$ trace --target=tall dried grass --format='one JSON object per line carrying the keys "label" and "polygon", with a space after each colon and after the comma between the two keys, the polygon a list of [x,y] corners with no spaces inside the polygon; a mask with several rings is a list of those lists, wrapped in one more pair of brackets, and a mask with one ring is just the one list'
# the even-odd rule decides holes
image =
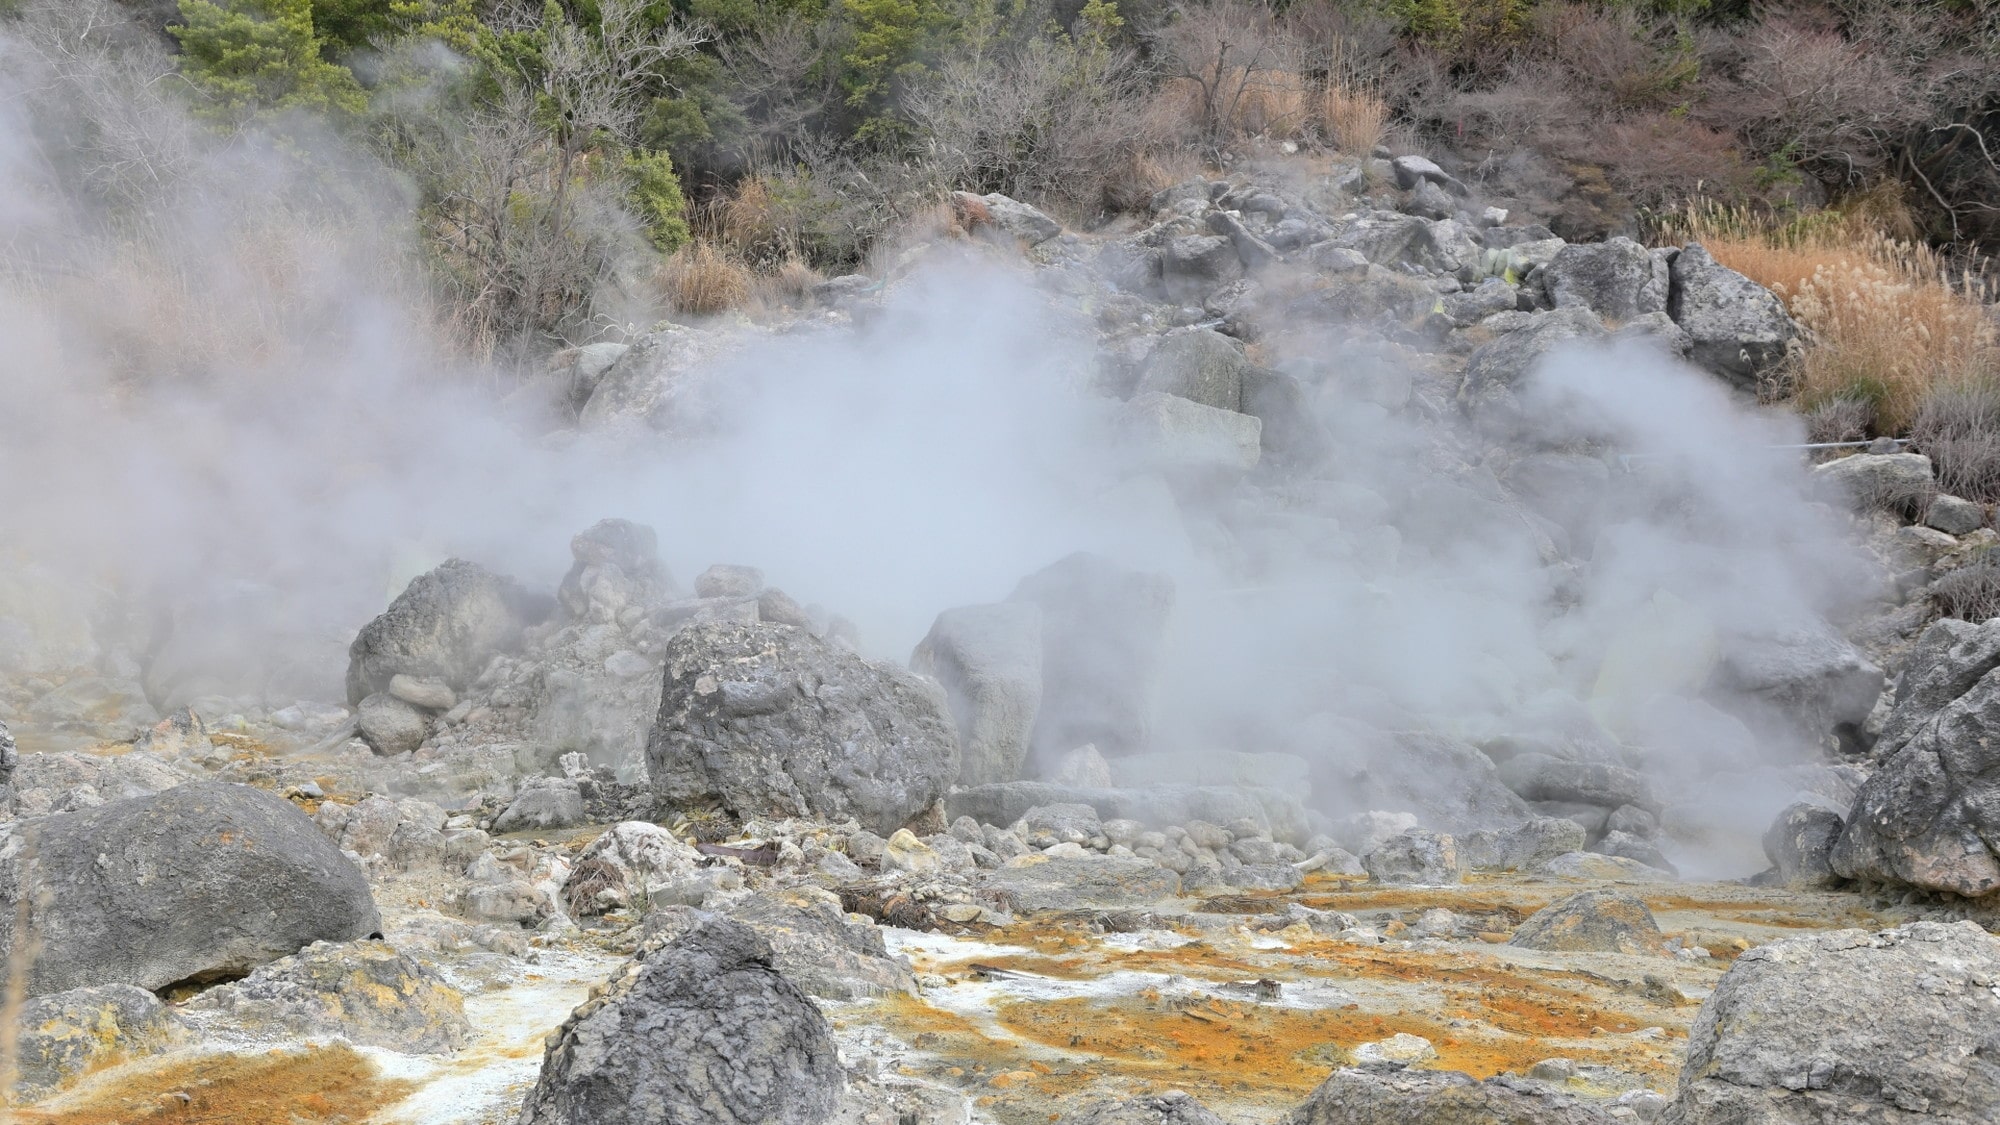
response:
{"label": "tall dried grass", "polygon": [[656,274],[656,282],[666,300],[680,313],[699,316],[713,315],[743,306],[752,294],[754,277],[750,269],[717,245],[707,240],[699,240],[676,251],[661,264]]}
{"label": "tall dried grass", "polygon": [[[1341,78],[1322,79],[1281,67],[1250,69],[1237,67],[1218,82],[1214,105],[1229,136],[1324,142],[1346,153],[1365,155],[1383,141],[1392,114],[1386,100],[1369,83]],[[1175,78],[1160,87],[1169,112],[1191,131],[1203,127],[1203,90],[1193,79]]]}
{"label": "tall dried grass", "polygon": [[1939,389],[1977,385],[2000,375],[2000,354],[1985,284],[1967,274],[1955,276],[1929,247],[1891,237],[1882,228],[1894,219],[1878,204],[1872,208],[1821,212],[1779,223],[1740,209],[1692,206],[1683,210],[1662,230],[1673,242],[1700,241],[1718,261],[1776,292],[1809,335],[1790,389],[1801,407],[1809,411],[1840,400],[1865,402],[1872,408],[1871,429],[1880,434],[1904,434],[1915,423],[1926,401]]}

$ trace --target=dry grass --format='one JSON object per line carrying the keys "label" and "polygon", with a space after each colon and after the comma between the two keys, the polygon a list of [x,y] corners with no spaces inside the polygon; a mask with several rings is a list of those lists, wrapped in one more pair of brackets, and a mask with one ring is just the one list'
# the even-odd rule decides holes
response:
{"label": "dry grass", "polygon": [[1365,157],[1381,144],[1386,134],[1390,115],[1388,104],[1378,92],[1366,86],[1332,83],[1321,92],[1319,106],[1319,123],[1327,140],[1344,153]]}
{"label": "dry grass", "polygon": [[[1380,144],[1388,131],[1391,112],[1386,100],[1366,82],[1339,80],[1325,81],[1281,68],[1248,70],[1238,67],[1218,84],[1217,109],[1230,136],[1324,142],[1346,153],[1365,156]],[[1192,79],[1177,77],[1160,88],[1167,110],[1189,131],[1202,126],[1202,88]]]}
{"label": "dry grass", "polygon": [[1791,388],[1800,406],[1808,411],[1838,400],[1864,401],[1872,406],[1871,429],[1880,434],[1903,434],[1914,423],[1928,398],[1939,389],[1977,385],[2000,373],[1994,325],[1985,308],[1985,288],[1968,277],[1952,277],[1938,256],[1926,247],[1890,237],[1883,228],[1894,224],[1893,210],[1875,203],[1854,210],[1822,212],[1780,224],[1734,209],[1689,207],[1665,231],[1675,241],[1701,241],[1718,261],[1775,291],[1809,335]]}
{"label": "dry grass", "polygon": [[660,265],[656,274],[657,284],[670,305],[680,313],[698,316],[714,315],[744,305],[751,296],[754,278],[749,268],[712,242],[700,240],[678,250]]}

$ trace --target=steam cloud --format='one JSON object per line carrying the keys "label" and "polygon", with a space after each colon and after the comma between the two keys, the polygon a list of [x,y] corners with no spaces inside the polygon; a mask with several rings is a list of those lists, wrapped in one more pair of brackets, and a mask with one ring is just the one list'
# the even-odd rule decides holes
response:
{"label": "steam cloud", "polygon": [[[1602,442],[1631,459],[1603,480],[1555,487],[1570,518],[1554,531],[1497,499],[1514,454],[1451,450],[1448,397],[1419,378],[1410,408],[1386,411],[1353,390],[1359,377],[1398,376],[1395,363],[1327,325],[1303,352],[1318,372],[1312,405],[1334,442],[1329,467],[1304,480],[1271,479],[1222,493],[1175,490],[1126,461],[1116,440],[1118,403],[1092,391],[1096,334],[1074,302],[1036,286],[1024,270],[943,251],[892,287],[881,315],[855,329],[808,320],[781,332],[744,327],[676,388],[677,430],[544,433],[533,414],[497,405],[516,373],[477,370],[442,347],[409,242],[411,204],[370,160],[295,124],[285,142],[210,138],[132,71],[85,66],[17,41],[0,41],[0,340],[0,559],[0,664],[98,657],[81,619],[112,647],[164,612],[241,661],[244,693],[277,707],[310,690],[334,699],[346,643],[414,569],[457,554],[552,588],[573,532],[607,515],[650,522],[680,578],[718,560],[758,564],[777,586],[855,619],[873,656],[905,657],[940,608],[1003,598],[1021,576],[1079,548],[1173,575],[1181,597],[1157,728],[1163,749],[1281,750],[1321,757],[1377,753],[1357,731],[1422,727],[1479,739],[1526,730],[1561,738],[1587,717],[1641,750],[1656,774],[1688,783],[1798,756],[1806,748],[1776,726],[1745,729],[1696,700],[1721,638],[1810,628],[1854,609],[1861,571],[1839,518],[1810,502],[1797,455],[1767,449],[1801,439],[1795,422],[1741,406],[1710,380],[1637,345],[1567,353],[1547,365],[1525,398],[1546,447]],[[1571,536],[1576,566],[1547,550],[1555,535]]]}

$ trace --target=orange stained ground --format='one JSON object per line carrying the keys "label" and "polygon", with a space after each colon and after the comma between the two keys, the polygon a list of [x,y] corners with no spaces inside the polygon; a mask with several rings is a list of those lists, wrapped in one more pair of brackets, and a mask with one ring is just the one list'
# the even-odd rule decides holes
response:
{"label": "orange stained ground", "polygon": [[344,1125],[361,1122],[378,1109],[408,1095],[414,1087],[408,1083],[383,1079],[374,1065],[347,1046],[337,1045],[302,1051],[275,1050],[263,1055],[206,1057],[192,1062],[184,1057],[152,1067],[136,1067],[93,1085],[79,1103],[56,1110],[14,1109],[12,1120],[19,1125],[306,1125]]}

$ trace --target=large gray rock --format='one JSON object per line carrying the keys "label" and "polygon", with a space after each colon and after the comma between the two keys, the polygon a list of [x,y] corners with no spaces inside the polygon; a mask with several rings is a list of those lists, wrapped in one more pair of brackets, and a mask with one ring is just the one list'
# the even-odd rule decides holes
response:
{"label": "large gray rock", "polygon": [[1191,1096],[1181,1091],[1172,1091],[1166,1094],[1142,1096],[1119,1101],[1105,1101],[1088,1106],[1073,1116],[1065,1114],[1065,1119],[1073,1121],[1077,1125],[1226,1125],[1223,1120]]}
{"label": "large gray rock", "polygon": [[1787,939],[1740,954],[1692,1024],[1678,1091],[1663,1120],[1674,1125],[1821,1125],[1834,1121],[1894,1125],[1970,1125],[2000,1118],[2000,941],[1972,922],[1921,922],[1872,934],[1850,929]]}
{"label": "large gray rock", "polygon": [[874,925],[848,922],[839,897],[815,887],[757,891],[731,907],[728,916],[751,927],[771,945],[774,968],[810,995],[836,1000],[853,1000],[917,992],[913,975],[907,963],[889,956],[882,931]]}
{"label": "large gray rock", "polygon": [[1282,1125],[1552,1125],[1609,1125],[1618,1120],[1599,1108],[1553,1092],[1542,1084],[1499,1078],[1477,1081],[1460,1072],[1415,1070],[1338,1069],[1301,1104],[1282,1119]]}
{"label": "large gray rock", "polygon": [[1873,454],[1858,453],[1823,463],[1812,468],[1816,480],[1832,483],[1856,509],[1879,509],[1898,514],[1913,515],[1928,503],[1937,490],[1932,462],[1928,456],[1914,453]]}
{"label": "large gray rock", "polygon": [[474,1039],[460,993],[431,968],[380,940],[343,944],[318,942],[294,955],[258,968],[244,979],[211,988],[188,1002],[183,1012],[199,1026],[204,1016],[226,1021],[232,1032],[269,1041],[342,1037],[356,1044],[415,1054],[443,1054],[458,1051]]}
{"label": "large gray rock", "polygon": [[611,981],[604,992],[577,1009],[550,1039],[541,1073],[524,1106],[519,1125],[819,1125],[833,1117],[844,1080],[828,1024],[810,998],[774,968],[770,946],[749,927],[728,919],[709,917],[670,943],[650,944]]}
{"label": "large gray rock", "polygon": [[150,992],[132,985],[106,985],[70,990],[27,1000],[19,1010],[15,1065],[15,1093],[24,1100],[40,1100],[88,1074],[132,1058],[160,1053],[185,1041],[187,1033],[164,1003]]}
{"label": "large gray rock", "polygon": [[378,754],[388,756],[413,752],[420,747],[432,731],[432,721],[421,709],[386,692],[376,692],[361,699],[356,708],[356,729],[361,738]]}
{"label": "large gray rock", "polygon": [[1622,322],[1666,310],[1670,281],[1667,262],[1629,238],[1620,236],[1601,243],[1568,245],[1556,252],[1541,275],[1552,304],[1557,308],[1581,306],[1608,320]]}
{"label": "large gray rock", "polygon": [[1453,836],[1416,830],[1411,830],[1391,837],[1367,852],[1362,858],[1363,867],[1374,881],[1393,884],[1433,886],[1455,884],[1462,880],[1464,865]]}
{"label": "large gray rock", "polygon": [[1137,464],[1175,479],[1233,479],[1251,471],[1260,461],[1262,449],[1262,422],[1257,416],[1203,405],[1180,396],[1153,392],[1138,393],[1125,405],[1124,434]]}
{"label": "large gray rock", "polygon": [[1240,348],[1227,337],[1206,328],[1169,334],[1158,342],[1146,358],[1137,387],[1138,392],[1154,392],[1178,396],[1220,410],[1241,411],[1243,373],[1248,364]]}
{"label": "large gray rock", "polygon": [[1525,801],[1509,788],[1491,760],[1472,745],[1448,736],[1424,732],[1360,732],[1332,738],[1318,775],[1348,808],[1414,814],[1418,823],[1454,833],[1510,829],[1527,822],[1533,814]]}
{"label": "large gray rock", "polygon": [[4,721],[0,721],[0,787],[10,783],[15,772],[19,759],[19,754],[16,741]]}
{"label": "large gray rock", "polygon": [[1492,871],[1527,871],[1535,869],[1560,855],[1583,850],[1587,840],[1586,829],[1573,819],[1539,816],[1513,829],[1476,831],[1458,837],[1459,851],[1464,864],[1468,869]]}
{"label": "large gray rock", "polygon": [[1832,866],[1832,852],[1845,823],[1839,813],[1819,805],[1801,802],[1789,806],[1780,812],[1762,838],[1763,849],[1782,883],[1789,886],[1819,887],[1838,882],[1838,877]]}
{"label": "large gray rock", "polygon": [[1992,841],[2000,841],[2000,675],[1989,673],[1921,724],[1860,788],[1832,856],[1832,869],[1845,878],[1897,883],[1973,897],[2000,890],[2000,851]]}
{"label": "large gray rock", "polygon": [[1010,860],[987,876],[988,887],[1005,893],[1016,910],[1068,910],[1088,908],[1119,909],[1151,905],[1173,897],[1181,891],[1179,875],[1147,859],[1087,853],[1070,858],[1031,852]]}
{"label": "large gray rock", "polygon": [[[160,793],[44,820],[14,832],[0,848],[0,905],[10,918],[25,887],[36,889],[27,920],[40,948],[27,973],[30,996],[120,982],[154,990],[183,982],[236,977],[320,940],[347,941],[374,936],[382,926],[365,877],[296,806],[271,794],[239,785],[197,781]],[[0,947],[12,947],[14,926],[0,927]]]}
{"label": "large gray rock", "polygon": [[1820,737],[1843,727],[1856,728],[1867,718],[1880,696],[1884,681],[1883,671],[1829,625],[1773,633],[1735,636],[1727,639],[1710,691],[1738,701],[1778,716],[1809,737]]}
{"label": "large gray rock", "polygon": [[1229,786],[1164,785],[1102,789],[1072,787],[1046,782],[1022,781],[960,788],[947,797],[947,819],[968,816],[984,824],[1007,825],[1015,823],[1034,808],[1069,804],[1090,806],[1102,820],[1125,819],[1160,828],[1201,820],[1218,825],[1245,818],[1257,824],[1260,831],[1299,844],[1309,836],[1306,812],[1296,794],[1276,789]]}
{"label": "large gray rock", "polygon": [[1643,901],[1631,895],[1613,891],[1587,891],[1553,902],[1525,920],[1509,943],[1518,947],[1557,952],[1658,953],[1664,941],[1656,922]]}
{"label": "large gray rock", "polygon": [[1657,812],[1663,806],[1651,783],[1638,771],[1608,763],[1570,761],[1544,754],[1530,753],[1511,758],[1498,767],[1499,778],[1525,800],[1541,802],[1575,802],[1599,806],[1608,810],[1628,805]]}
{"label": "large gray rock", "polygon": [[[987,223],[1017,240],[1024,246],[1033,247],[1059,235],[1062,230],[1061,223],[1035,208],[998,192],[977,196],[962,192],[955,194],[955,198],[977,202],[976,214]],[[965,203],[960,203],[961,210],[970,210]]]}
{"label": "large gray rock", "polygon": [[1227,237],[1212,235],[1189,235],[1169,240],[1160,250],[1160,278],[1167,300],[1184,305],[1198,305],[1215,289],[1242,276],[1243,267],[1235,246]]}
{"label": "large gray rock", "polygon": [[2000,665],[2000,618],[1978,625],[1955,618],[1944,618],[1929,626],[1911,647],[1895,684],[1893,704],[1873,748],[1879,758],[1889,758],[1948,705],[1967,693],[1980,679]]}
{"label": "large gray rock", "polygon": [[463,695],[494,655],[518,648],[523,628],[546,617],[548,608],[514,582],[464,560],[452,559],[414,580],[383,613],[363,627],[350,646],[347,679],[348,703],[355,705],[374,693],[385,692],[396,674],[441,680]]}
{"label": "large gray rock", "polygon": [[1524,381],[1550,354],[1561,348],[1604,338],[1608,333],[1599,318],[1587,307],[1573,306],[1534,316],[1526,325],[1478,347],[1467,359],[1459,396],[1480,429],[1501,438],[1532,430],[1533,420],[1524,415],[1517,392]]}
{"label": "large gray rock", "polygon": [[1778,297],[1745,276],[1720,264],[1698,243],[1690,243],[1675,256],[1670,268],[1671,287],[1666,310],[1691,339],[1690,360],[1742,386],[1754,389],[1763,377],[1781,364],[1800,333]]}
{"label": "large gray rock", "polygon": [[912,670],[937,680],[944,688],[955,723],[960,749],[960,783],[972,785],[1013,780],[1021,776],[1042,694],[1043,641],[1041,611],[1033,604],[1017,602],[954,608],[941,613],[910,659]]}
{"label": "large gray rock", "polygon": [[1126,569],[1101,556],[1077,552],[1022,580],[1008,600],[1036,604],[1042,611],[1043,691],[1033,739],[1037,752],[1052,756],[1091,742],[1110,757],[1144,750],[1150,734],[1151,713],[1162,662],[1164,637],[1174,604],[1174,584],[1166,575]]}
{"label": "large gray rock", "polygon": [[687,627],[669,640],[661,705],[647,744],[647,762],[655,797],[673,809],[715,801],[737,816],[796,815],[838,820],[853,817],[872,830],[887,836],[942,798],[959,773],[959,751],[943,690],[934,683],[893,665],[874,663],[792,626],[705,621]]}
{"label": "large gray rock", "polygon": [[623,519],[605,519],[577,534],[571,541],[572,565],[558,588],[557,603],[567,617],[602,623],[614,622],[628,605],[647,605],[676,596],[678,590],[671,575],[659,556],[656,531],[646,525]]}

